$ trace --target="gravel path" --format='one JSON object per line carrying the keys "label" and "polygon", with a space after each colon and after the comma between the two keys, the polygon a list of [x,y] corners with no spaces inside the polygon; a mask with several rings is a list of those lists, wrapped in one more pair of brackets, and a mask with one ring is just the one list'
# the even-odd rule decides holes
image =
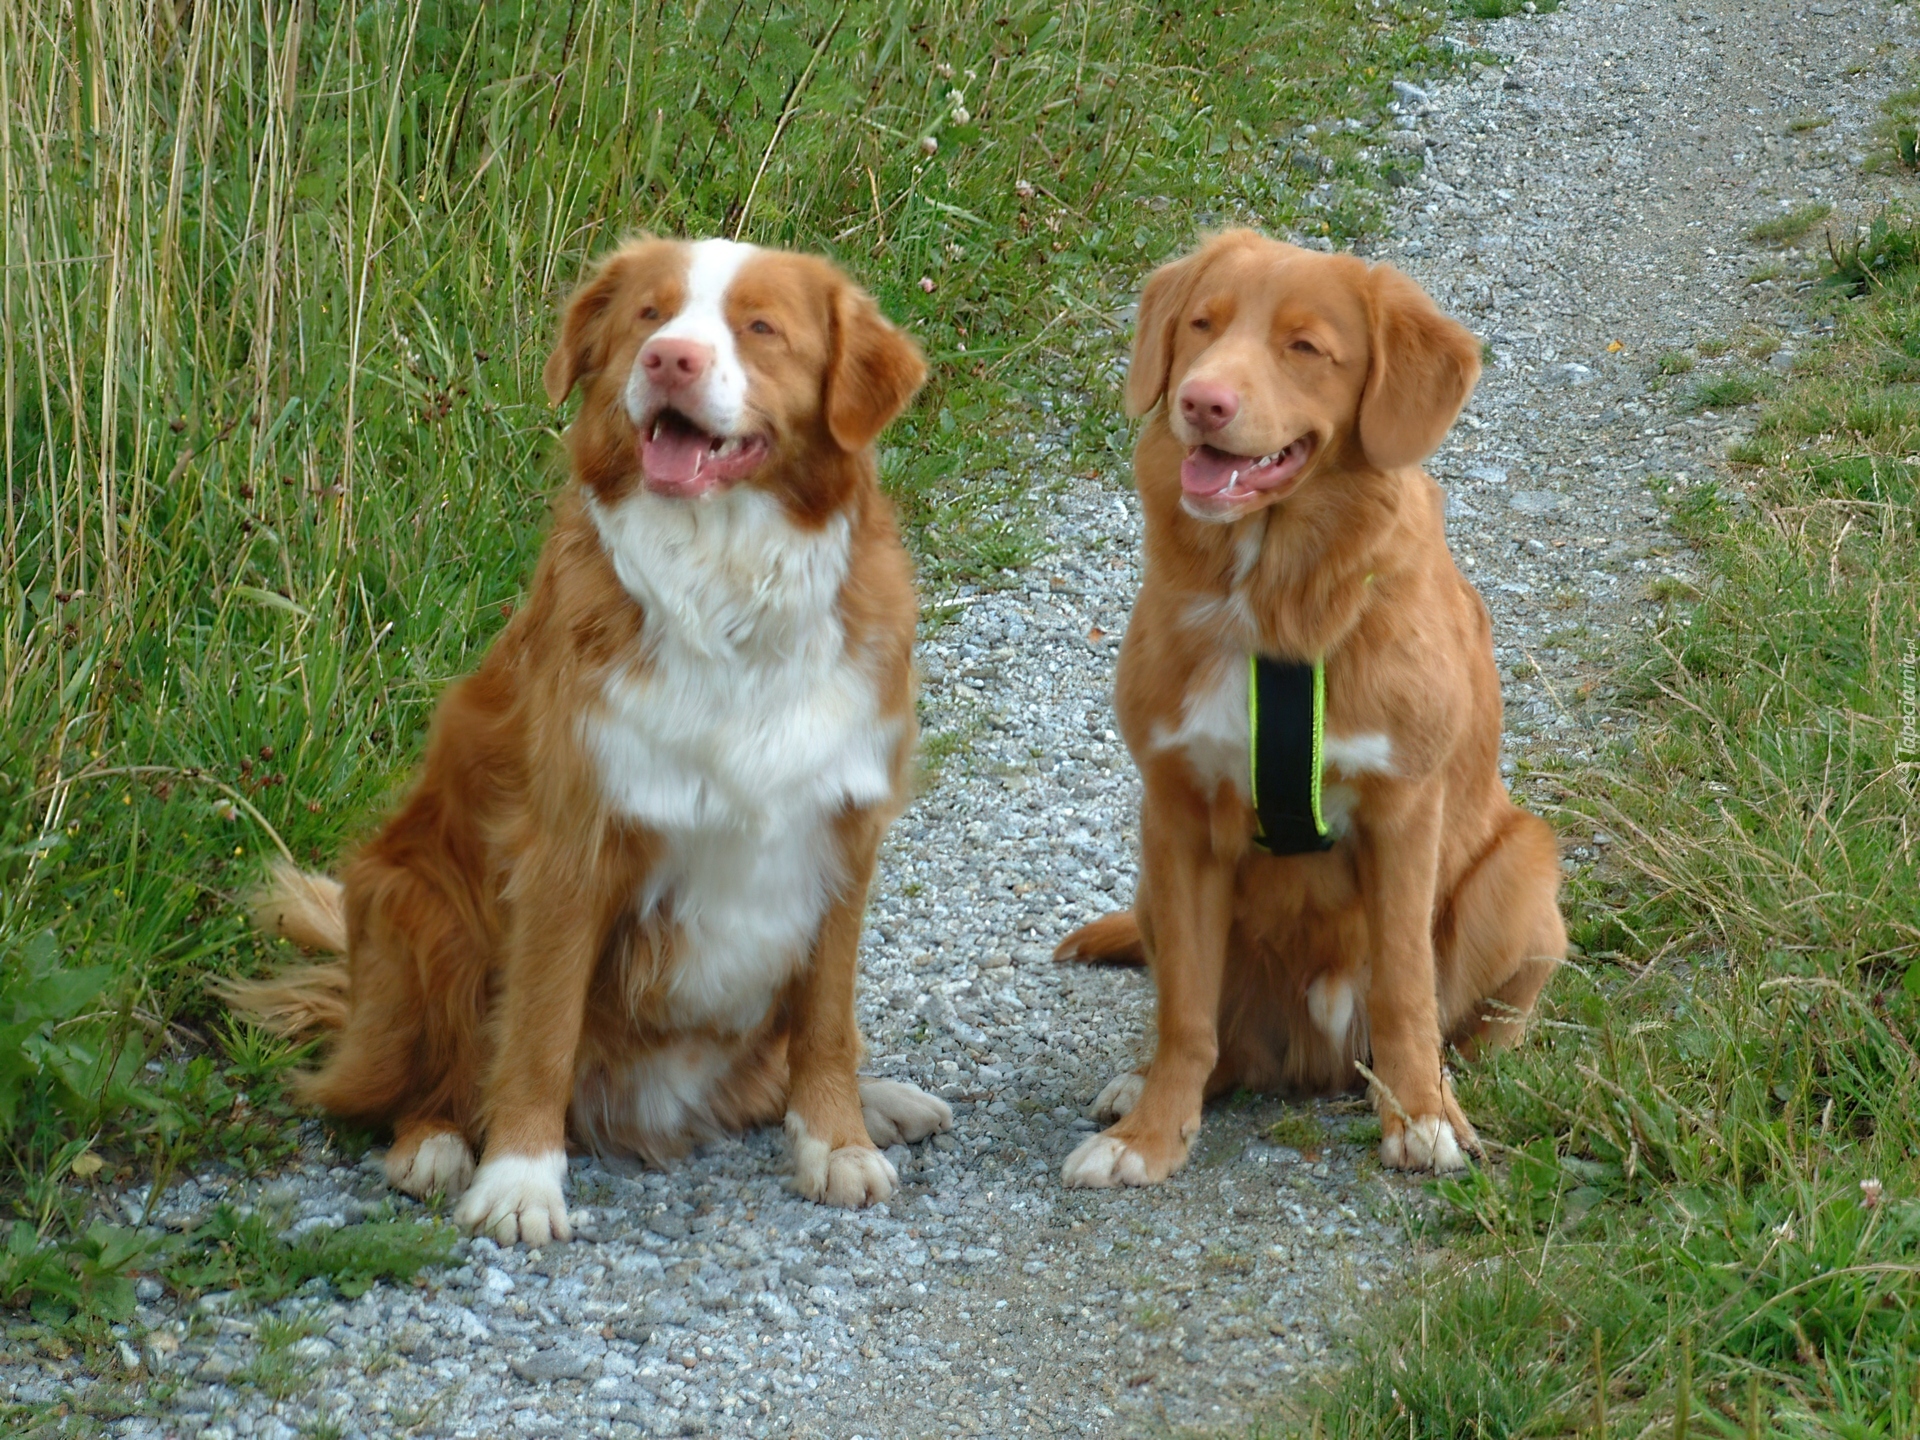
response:
{"label": "gravel path", "polygon": [[[861,1214],[827,1212],[788,1195],[775,1132],[715,1146],[667,1174],[625,1176],[576,1161],[574,1202],[591,1210],[586,1243],[529,1253],[463,1243],[461,1265],[412,1288],[377,1287],[353,1304],[300,1296],[277,1309],[312,1331],[280,1356],[308,1374],[281,1403],[236,1379],[267,1336],[213,1300],[184,1315],[148,1281],[118,1376],[86,1377],[75,1360],[0,1355],[0,1395],[48,1401],[72,1386],[123,1385],[145,1411],[105,1426],[123,1436],[462,1435],[1125,1435],[1232,1425],[1336,1352],[1341,1327],[1410,1260],[1407,1219],[1421,1188],[1381,1176],[1363,1106],[1248,1100],[1212,1112],[1187,1171],[1152,1192],[1068,1194],[1056,1178],[1064,1155],[1093,1126],[1080,1111],[1141,1049],[1152,997],[1145,976],[1056,969],[1046,957],[1059,935],[1131,894],[1136,784],[1109,715],[1110,668],[1136,582],[1137,512],[1123,471],[1058,482],[1041,502],[1054,552],[1010,591],[952,596],[959,610],[922,649],[932,772],[926,792],[890,835],[867,938],[863,1015],[875,1073],[912,1079],[955,1102],[955,1133],[894,1157],[904,1186],[892,1204]],[[1576,1],[1558,14],[1455,29],[1458,42],[1502,61],[1404,103],[1396,150],[1430,149],[1426,170],[1394,199],[1394,236],[1371,250],[1404,266],[1491,343],[1493,359],[1470,412],[1432,467],[1452,495],[1454,548],[1490,603],[1508,696],[1511,759],[1580,761],[1629,717],[1606,709],[1597,681],[1646,617],[1661,576],[1687,574],[1648,488],[1649,475],[1725,483],[1719,459],[1750,413],[1682,415],[1672,398],[1716,370],[1784,368],[1804,337],[1791,283],[1808,262],[1749,245],[1746,228],[1791,203],[1828,199],[1848,212],[1893,183],[1861,169],[1877,102],[1910,74],[1917,35],[1912,7],[1777,0]],[[352,1224],[382,1193],[376,1162],[335,1167],[316,1151],[309,1165],[258,1187],[209,1175],[175,1188],[151,1220],[177,1222],[226,1199],[278,1207],[295,1226]],[[1062,470],[1054,415],[1085,402],[1059,396],[1032,411],[1037,475]],[[1670,390],[1650,388],[1655,358],[1700,345],[1727,349]],[[1777,258],[1789,279],[1750,285],[1750,272]]]}

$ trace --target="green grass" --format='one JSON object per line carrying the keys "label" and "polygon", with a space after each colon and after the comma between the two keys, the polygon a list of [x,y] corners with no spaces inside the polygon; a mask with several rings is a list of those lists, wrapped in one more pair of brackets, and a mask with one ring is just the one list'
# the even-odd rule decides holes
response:
{"label": "green grass", "polygon": [[1578,838],[1605,829],[1615,842],[1572,876],[1567,906],[1578,954],[1549,990],[1541,1023],[1518,1051],[1460,1071],[1461,1100],[1495,1148],[1496,1163],[1435,1185],[1444,1216],[1425,1237],[1448,1251],[1364,1325],[1348,1368],[1316,1392],[1299,1397],[1268,1433],[1338,1437],[1754,1436],[1859,1440],[1920,1434],[1920,750],[1911,733],[1920,645],[1920,543],[1915,510],[1920,399],[1909,364],[1920,351],[1920,263],[1881,266],[1864,298],[1841,302],[1834,340],[1811,351],[1762,413],[1740,497],[1707,483],[1667,489],[1675,525],[1699,550],[1701,589],[1670,604],[1619,698],[1641,718],[1633,739],[1592,765],[1549,771],[1563,828]]}
{"label": "green grass", "polygon": [[[1527,12],[1527,0],[1459,0],[1459,8],[1464,14],[1481,19],[1501,19]],[[1534,0],[1533,13],[1551,13],[1559,8],[1560,0]]]}
{"label": "green grass", "polygon": [[[1394,172],[1379,146],[1393,77],[1424,78],[1457,62],[1429,44],[1439,9],[1283,0],[1249,9],[1065,0],[796,0],[765,4],[316,3],[294,7],[10,7],[0,23],[0,405],[6,485],[0,504],[0,973],[0,1202],[25,1226],[5,1299],[93,1316],[149,1238],[87,1228],[96,1187],[162,1184],[187,1163],[270,1169],[293,1143],[276,1077],[296,1056],[224,1025],[205,980],[265,963],[237,902],[274,854],[323,865],[375,821],[409,773],[436,696],[496,635],[528,575],[562,471],[539,379],[560,302],[589,259],[633,231],[715,233],[827,251],[927,346],[934,378],[886,442],[882,466],[931,599],[1001,578],[1043,550],[1034,497],[1075,470],[1118,463],[1127,443],[1113,378],[1124,310],[1144,273],[1210,226],[1253,219],[1278,232],[1348,239],[1374,222]],[[1029,443],[1049,398],[1100,421],[1071,429],[1069,454],[1041,460]]]}
{"label": "green grass", "polygon": [[1687,410],[1721,409],[1734,408],[1752,403],[1762,395],[1762,385],[1758,377],[1734,372],[1702,382],[1682,402],[1680,408]]}
{"label": "green grass", "polygon": [[1883,118],[1876,130],[1881,147],[1873,159],[1880,164],[1907,171],[1920,170],[1920,85],[1904,89],[1890,96],[1882,105]]}
{"label": "green grass", "polygon": [[1748,238],[1757,242],[1778,245],[1786,245],[1798,240],[1831,215],[1832,205],[1825,203],[1811,203],[1797,206],[1767,220],[1756,224],[1748,230]]}

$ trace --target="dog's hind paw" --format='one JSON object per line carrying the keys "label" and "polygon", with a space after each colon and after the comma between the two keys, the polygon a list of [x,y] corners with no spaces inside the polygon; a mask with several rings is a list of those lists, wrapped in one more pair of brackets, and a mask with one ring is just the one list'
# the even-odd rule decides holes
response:
{"label": "dog's hind paw", "polygon": [[1126,1072],[1110,1081],[1099,1094],[1086,1112],[1089,1118],[1112,1121],[1124,1118],[1136,1105],[1144,1088],[1145,1076],[1138,1072]]}
{"label": "dog's hind paw", "polygon": [[456,1198],[467,1189],[474,1175],[474,1160],[466,1141],[460,1134],[450,1130],[432,1132],[415,1141],[407,1138],[399,1139],[388,1151],[383,1162],[386,1178],[394,1188],[419,1198],[437,1193]]}
{"label": "dog's hind paw", "polygon": [[1160,1183],[1185,1163],[1185,1146],[1163,1147],[1157,1159],[1147,1150],[1109,1130],[1091,1137],[1075,1149],[1062,1166],[1062,1180],[1070,1188],[1110,1188],[1121,1185],[1142,1186]]}
{"label": "dog's hind paw", "polygon": [[950,1130],[953,1122],[952,1111],[946,1102],[904,1082],[862,1078],[859,1082],[859,1093],[867,1131],[874,1144],[883,1149],[897,1143],[917,1143],[934,1134]]}
{"label": "dog's hind paw", "polygon": [[1382,1165],[1388,1168],[1443,1173],[1458,1171],[1466,1168],[1466,1159],[1453,1125],[1446,1119],[1436,1114],[1417,1117],[1383,1134],[1379,1152]]}

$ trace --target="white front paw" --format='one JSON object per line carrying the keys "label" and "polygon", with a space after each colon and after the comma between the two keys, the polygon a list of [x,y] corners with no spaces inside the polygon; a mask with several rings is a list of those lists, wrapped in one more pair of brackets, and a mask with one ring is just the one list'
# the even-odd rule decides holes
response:
{"label": "white front paw", "polygon": [[1075,1149],[1063,1164],[1062,1181],[1070,1188],[1110,1188],[1117,1185],[1145,1185],[1151,1183],[1143,1157],[1108,1132],[1090,1137]]}
{"label": "white front paw", "polygon": [[1144,1088],[1145,1076],[1137,1072],[1128,1072],[1114,1078],[1098,1095],[1087,1113],[1089,1118],[1112,1121],[1124,1118],[1136,1105]]}
{"label": "white front paw", "polygon": [[1452,1125],[1440,1115],[1428,1115],[1413,1118],[1400,1131],[1383,1136],[1380,1149],[1380,1161],[1386,1168],[1411,1170],[1431,1170],[1439,1174],[1465,1169],[1466,1162]]}
{"label": "white front paw", "polygon": [[565,1152],[557,1150],[540,1155],[504,1155],[486,1158],[454,1213],[455,1222],[472,1233],[485,1233],[503,1246],[521,1242],[533,1247],[571,1239],[572,1232],[560,1184],[566,1172]]}
{"label": "white front paw", "polygon": [[811,1138],[800,1116],[789,1112],[785,1125],[795,1159],[795,1190],[805,1198],[843,1208],[858,1208],[890,1199],[897,1185],[897,1172],[883,1154],[870,1146],[854,1145],[831,1149],[826,1141]]}
{"label": "white front paw", "polygon": [[428,1135],[409,1151],[390,1150],[384,1162],[386,1177],[393,1187],[421,1199],[435,1192],[451,1197],[459,1196],[469,1185],[475,1171],[472,1154],[464,1138],[451,1130]]}
{"label": "white front paw", "polygon": [[897,1143],[916,1143],[933,1134],[951,1130],[953,1113],[946,1102],[907,1083],[863,1078],[858,1085],[866,1129],[874,1144],[883,1149]]}

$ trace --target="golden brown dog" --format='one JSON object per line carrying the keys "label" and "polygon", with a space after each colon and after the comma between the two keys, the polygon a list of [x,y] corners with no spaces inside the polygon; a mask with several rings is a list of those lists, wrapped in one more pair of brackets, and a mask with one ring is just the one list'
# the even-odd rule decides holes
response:
{"label": "golden brown dog", "polygon": [[456,1218],[505,1242],[569,1238],[562,1188],[566,1142],[659,1162],[718,1132],[785,1118],[802,1194],[844,1206],[885,1199],[896,1176],[875,1145],[918,1139],[952,1122],[947,1105],[904,1084],[856,1079],[855,950],[881,832],[902,804],[915,729],[910,664],[916,609],[908,561],[876,478],[872,442],[921,385],[920,351],[825,261],[720,241],[633,243],[617,251],[574,297],[544,379],[555,404],[582,386],[585,400],[567,436],[574,473],[527,598],[479,668],[440,701],[421,776],[404,806],[346,866],[343,882],[283,871],[260,911],[270,929],[347,958],[238,991],[240,1004],[291,1029],[316,1022],[339,1036],[304,1096],[331,1111],[394,1129],[386,1174],[403,1191],[464,1193]]}
{"label": "golden brown dog", "polygon": [[[1441,441],[1479,376],[1478,343],[1399,272],[1234,231],[1152,275],[1142,298],[1126,393],[1130,413],[1149,415],[1135,454],[1146,528],[1144,578],[1119,659],[1115,710],[1144,782],[1141,877],[1133,910],[1085,926],[1061,943],[1059,958],[1151,965],[1157,992],[1158,1039],[1150,1065],[1109,1085],[1095,1104],[1118,1123],[1075,1149],[1063,1168],[1068,1185],[1156,1184],[1184,1163],[1207,1096],[1235,1088],[1348,1089],[1371,1053],[1387,1166],[1456,1169],[1477,1141],[1442,1071],[1442,1050],[1512,1043],[1564,949],[1555,840],[1546,824],[1512,805],[1498,772],[1502,704],[1485,605],[1455,567],[1444,538],[1442,493],[1418,467]],[[1324,664],[1323,800],[1331,850],[1279,856],[1253,848],[1248,656]]]}

